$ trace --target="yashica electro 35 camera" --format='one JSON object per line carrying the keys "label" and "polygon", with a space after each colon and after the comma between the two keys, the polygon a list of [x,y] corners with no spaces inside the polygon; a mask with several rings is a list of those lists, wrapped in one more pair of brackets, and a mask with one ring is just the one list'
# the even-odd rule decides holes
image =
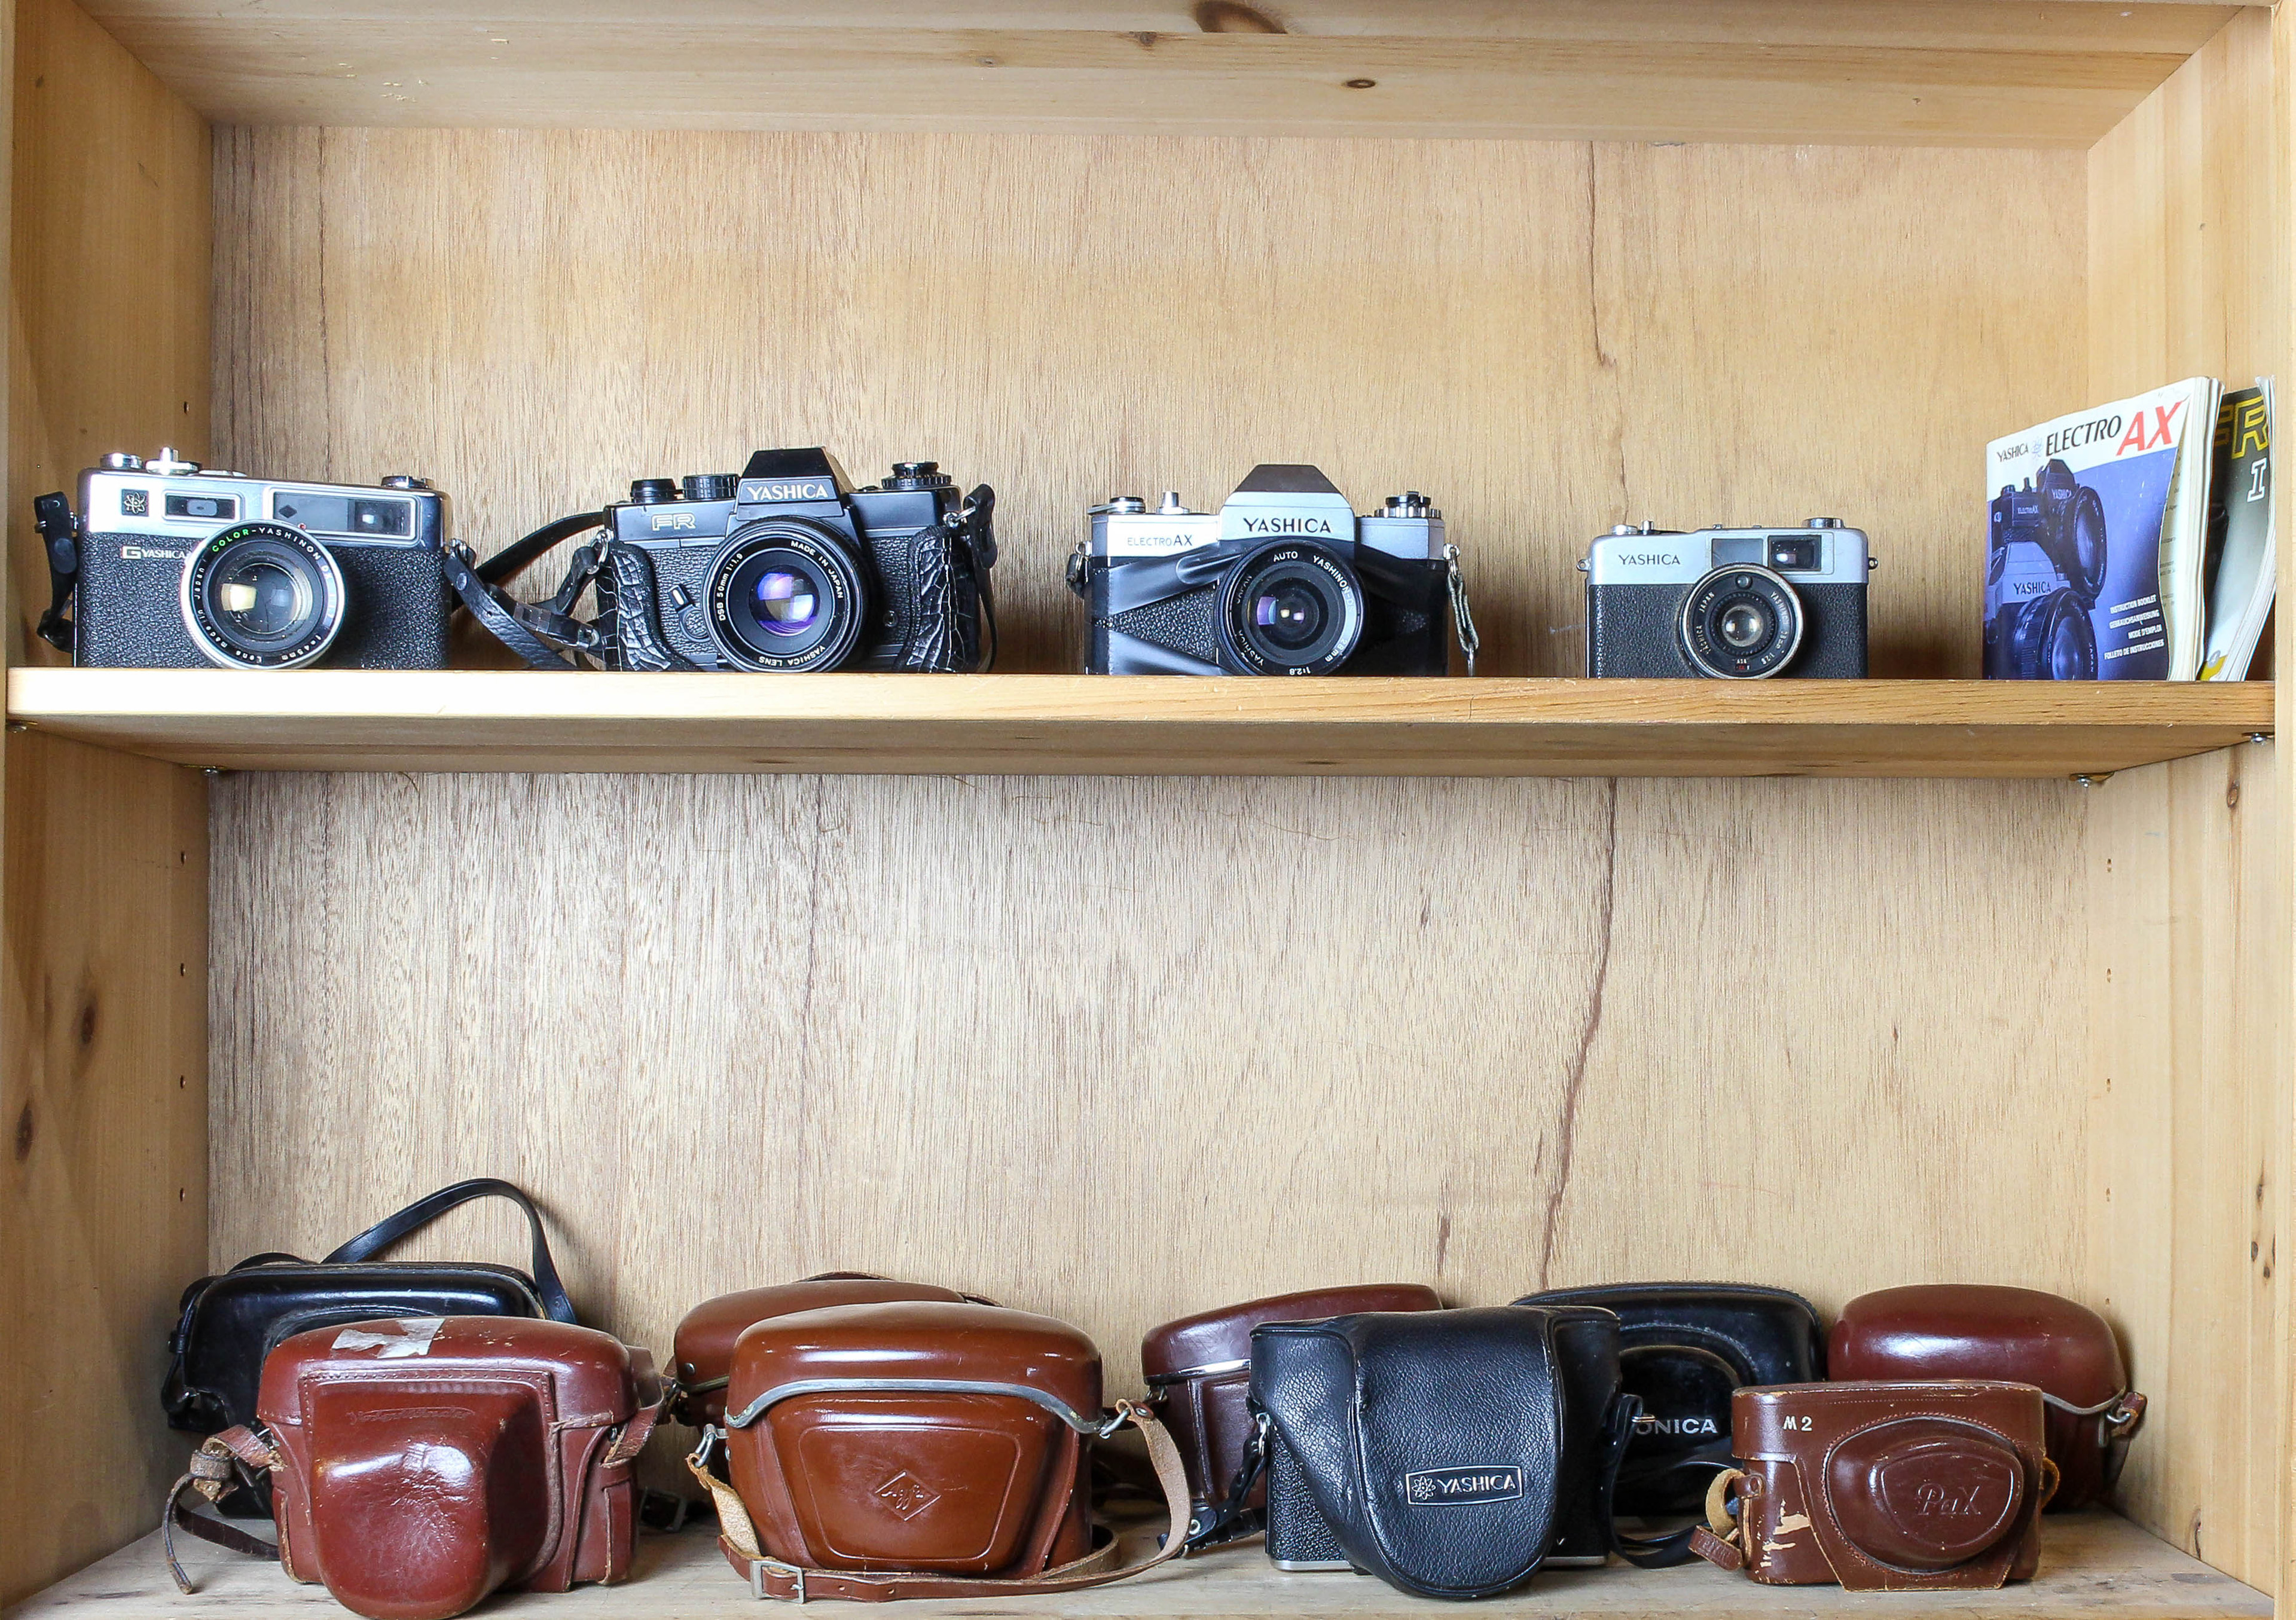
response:
{"label": "yashica electro 35 camera", "polygon": [[152,462],[117,453],[81,476],[79,514],[61,492],[36,500],[36,520],[47,551],[54,595],[39,633],[85,667],[286,668],[312,665],[373,668],[439,668],[445,665],[449,599],[440,566],[448,503],[419,478],[394,477],[375,487],[267,480],[201,468],[165,450]]}
{"label": "yashica electro 35 camera", "polygon": [[787,673],[835,670],[972,672],[994,660],[992,492],[985,484],[963,499],[933,462],[898,462],[882,484],[857,490],[824,448],[757,451],[742,473],[638,480],[628,502],[604,509],[610,565],[598,577],[601,627],[610,668],[732,668]]}
{"label": "yashica electro 35 camera", "polygon": [[1866,535],[1833,519],[1814,519],[1797,530],[1723,527],[1686,533],[1621,526],[1594,543],[1580,568],[1587,576],[1588,674],[1597,677],[1702,677],[1747,680],[1776,676],[1863,678],[1867,673],[1867,575],[1873,565]]}
{"label": "yashica electro 35 camera", "polygon": [[1086,671],[1111,675],[1443,675],[1454,623],[1472,675],[1476,642],[1456,548],[1447,542],[1441,514],[1417,491],[1390,498],[1380,511],[1358,518],[1346,497],[1314,466],[1263,464],[1243,479],[1218,514],[1192,511],[1171,492],[1152,511],[1139,496],[1120,496],[1091,510],[1091,533],[1071,559],[1068,579],[1091,611]]}

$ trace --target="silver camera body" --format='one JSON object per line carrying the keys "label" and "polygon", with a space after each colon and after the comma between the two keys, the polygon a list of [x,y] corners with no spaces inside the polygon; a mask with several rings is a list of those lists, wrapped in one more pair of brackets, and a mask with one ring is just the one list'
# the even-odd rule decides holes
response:
{"label": "silver camera body", "polygon": [[1863,678],[1867,672],[1867,580],[1873,563],[1866,534],[1832,519],[1814,519],[1797,528],[1713,528],[1685,533],[1622,525],[1593,543],[1579,568],[1587,575],[1588,674],[1595,677],[1758,679],[1775,677]]}

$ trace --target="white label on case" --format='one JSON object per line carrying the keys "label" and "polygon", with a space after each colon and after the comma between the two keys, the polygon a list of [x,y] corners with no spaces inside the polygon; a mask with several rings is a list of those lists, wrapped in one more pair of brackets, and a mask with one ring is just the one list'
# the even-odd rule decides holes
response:
{"label": "white label on case", "polygon": [[398,1318],[392,1324],[398,1332],[377,1333],[357,1327],[347,1328],[338,1336],[332,1347],[336,1351],[375,1350],[379,1360],[425,1355],[443,1325],[443,1317]]}

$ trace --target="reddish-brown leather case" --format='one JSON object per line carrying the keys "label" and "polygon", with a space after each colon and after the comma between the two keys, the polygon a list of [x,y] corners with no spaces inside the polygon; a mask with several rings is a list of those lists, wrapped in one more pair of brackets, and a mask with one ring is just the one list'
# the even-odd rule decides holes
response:
{"label": "reddish-brown leather case", "polygon": [[819,1570],[906,1570],[1004,1578],[1031,1576],[1091,1551],[1086,1440],[1054,1407],[1095,1422],[1102,1411],[1101,1360],[1092,1342],[1077,1330],[1048,1318],[976,1303],[912,1301],[844,1305],[771,1317],[747,1329],[737,1342],[726,1401],[729,1476],[766,1553],[787,1564]]}
{"label": "reddish-brown leather case", "polygon": [[[1144,1335],[1140,1354],[1152,1408],[1170,1432],[1185,1464],[1194,1511],[1192,1534],[1206,1522],[1207,1509],[1223,1503],[1240,1467],[1252,1425],[1246,1408],[1252,1330],[1265,1322],[1320,1320],[1358,1313],[1426,1311],[1443,1308],[1435,1290],[1417,1284],[1382,1284],[1295,1292],[1216,1309],[1161,1325]],[[1264,1507],[1265,1480],[1256,1485],[1242,1508],[1251,1512]]]}
{"label": "reddish-brown leather case", "polygon": [[2062,1478],[2052,1509],[2085,1508],[2112,1489],[2129,1442],[2142,1424],[2145,1398],[2131,1391],[2115,1335],[2102,1317],[2072,1301],[2033,1289],[1983,1285],[1923,1285],[1891,1289],[1860,1296],[1845,1307],[1831,1332],[1827,1366],[1836,1379],[1870,1380],[1989,1379],[2031,1384],[2042,1390],[2046,1409],[2048,1453]]}
{"label": "reddish-brown leather case", "polygon": [[1815,1383],[1738,1389],[1733,1395],[1733,1449],[1744,1473],[1737,1482],[1739,1526],[1730,1543],[1702,1531],[1693,1547],[1714,1561],[1743,1567],[1757,1581],[1782,1584],[1832,1583],[1854,1591],[1986,1589],[2031,1577],[2038,1563],[2038,1514],[2054,1481],[2046,1456],[2040,1392],[2029,1385],[1979,1379],[1916,1383]]}
{"label": "reddish-brown leather case", "polygon": [[283,1564],[297,1581],[323,1583],[342,1605],[373,1620],[447,1620],[504,1586],[557,1591],[580,1583],[626,1580],[635,1545],[637,1503],[631,1464],[660,1411],[660,1390],[650,1357],[597,1330],[543,1320],[450,1317],[381,1320],[306,1332],[285,1340],[266,1358],[258,1409],[273,1446],[274,1505]]}
{"label": "reddish-brown leather case", "polygon": [[674,1379],[678,1389],[671,1411],[674,1420],[697,1428],[723,1422],[726,1383],[732,1368],[735,1344],[745,1329],[770,1317],[841,1305],[912,1300],[957,1302],[971,1297],[946,1289],[859,1273],[835,1272],[795,1282],[742,1290],[714,1297],[691,1309],[676,1328],[673,1348]]}

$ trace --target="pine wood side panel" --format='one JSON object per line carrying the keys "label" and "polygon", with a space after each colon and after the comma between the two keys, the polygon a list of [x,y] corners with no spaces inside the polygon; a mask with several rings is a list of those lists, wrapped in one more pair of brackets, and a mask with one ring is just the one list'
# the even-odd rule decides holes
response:
{"label": "pine wood side panel", "polygon": [[1079,616],[1061,574],[1092,502],[1173,487],[1213,508],[1256,460],[1316,461],[1364,507],[1406,486],[1433,492],[1467,558],[1490,675],[1582,673],[1585,589],[1572,566],[1593,536],[1624,519],[1674,527],[1841,515],[1874,537],[1874,670],[1882,675],[1975,675],[1980,594],[1971,512],[1983,439],[2062,409],[2082,391],[2083,165],[2078,154],[1475,143],[261,129],[218,135],[217,453],[230,466],[301,477],[426,473],[454,495],[462,534],[482,550],[620,493],[632,477],[735,468],[758,445],[828,443],[858,478],[917,454],[998,488],[1006,669],[1073,669]]}
{"label": "pine wood side panel", "polygon": [[[2266,1588],[2280,1579],[2289,1425],[2286,1290],[2275,1280],[2288,1207],[2290,895],[2285,789],[2276,749],[2248,747],[2121,775],[2095,793],[2090,807],[2092,1073],[2091,1250],[2095,1295],[2128,1335],[2137,1381],[2157,1402],[2123,1482],[2122,1501],[2134,1517],[2219,1567]],[[2261,372],[2287,376],[2287,229],[2274,18],[2259,12],[2238,18],[2095,150],[2090,161],[2090,398],[2103,399],[2203,372],[2239,388]]]}
{"label": "pine wood side panel", "polygon": [[824,6],[817,4],[526,4],[472,14],[446,3],[377,8],[318,0],[229,9],[177,0],[96,0],[97,15],[202,112],[229,124],[583,127],[1578,138],[2088,146],[2223,23],[2232,7],[2175,4],[1841,4],[1837,0],[1554,0],[1518,6],[1271,0],[1257,7],[1148,4]]}
{"label": "pine wood side panel", "polygon": [[4,994],[0,994],[0,1308],[11,1328],[0,1342],[14,1440],[0,1479],[0,1604],[23,1596],[153,1527],[162,1487],[181,1471],[187,1445],[160,1422],[157,1396],[177,1294],[205,1261],[208,1210],[206,1056],[207,847],[204,780],[199,773],[83,745],[17,735],[7,744]]}
{"label": "pine wood side panel", "polygon": [[10,578],[7,654],[10,663],[67,661],[32,633],[50,597],[45,559],[31,524],[31,498],[47,490],[75,488],[78,472],[115,448],[152,454],[164,443],[195,459],[206,459],[210,398],[210,153],[206,124],[69,0],[22,0],[13,7],[20,32],[16,60],[11,288],[11,397],[6,523]]}
{"label": "pine wood side panel", "polygon": [[[1157,1321],[1252,1295],[1350,1279],[1422,1279],[1463,1302],[1501,1302],[1543,1285],[1715,1273],[1802,1289],[1830,1312],[1862,1289],[1917,1280],[1994,1280],[2079,1293],[2087,1271],[2081,1095],[2087,1049],[2080,790],[2068,783],[691,777],[246,775],[217,783],[213,909],[214,1242],[218,1264],[261,1248],[321,1249],[431,1186],[481,1172],[517,1178],[543,1200],[576,1303],[591,1317],[660,1350],[684,1311],[714,1292],[836,1267],[938,1279],[1083,1324],[1107,1355],[1112,1390],[1136,1388],[1138,1335]],[[417,1253],[522,1254],[514,1219],[474,1211]]]}

